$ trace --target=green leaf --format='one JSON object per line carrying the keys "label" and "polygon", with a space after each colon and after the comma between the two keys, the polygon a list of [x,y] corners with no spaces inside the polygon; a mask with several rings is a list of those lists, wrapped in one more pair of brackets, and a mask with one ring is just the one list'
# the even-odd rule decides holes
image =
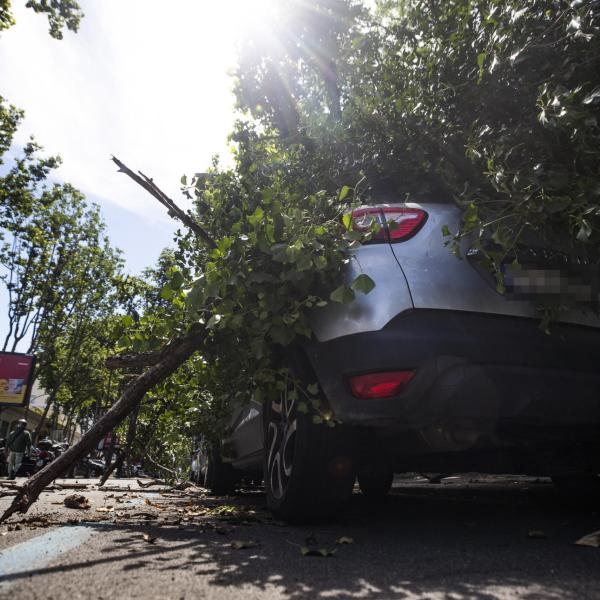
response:
{"label": "green leaf", "polygon": [[315,396],[319,394],[319,388],[317,383],[313,383],[308,385],[307,388],[308,393]]}
{"label": "green leaf", "polygon": [[129,327],[133,325],[134,323],[134,318],[130,315],[124,315],[121,319],[122,325],[125,327]]}
{"label": "green leaf", "polygon": [[368,275],[364,274],[359,274],[351,284],[351,288],[364,294],[370,293],[374,288],[376,284]]}
{"label": "green leaf", "polygon": [[355,299],[355,295],[352,289],[349,288],[346,284],[342,284],[337,288],[330,294],[330,298],[332,301],[344,304],[351,302]]}
{"label": "green leaf", "polygon": [[336,549],[331,550],[324,548],[310,548],[306,546],[299,548],[302,556],[327,557],[331,557],[335,555]]}
{"label": "green leaf", "polygon": [[480,83],[483,77],[484,71],[484,64],[486,59],[486,55],[485,53],[481,53],[477,55],[477,64],[479,68],[478,84],[479,83]]}
{"label": "green leaf", "polygon": [[259,206],[257,206],[253,214],[246,217],[249,224],[254,225],[258,224],[262,220],[264,216],[264,212],[262,208]]}
{"label": "green leaf", "polygon": [[352,217],[351,213],[347,213],[343,215],[342,220],[346,230],[350,230],[352,222]]}
{"label": "green leaf", "polygon": [[177,290],[182,286],[185,280],[183,274],[179,271],[175,271],[172,275],[171,277],[170,286],[172,289]]}
{"label": "green leaf", "polygon": [[442,231],[442,235],[445,237],[451,236],[451,233],[449,229],[448,225],[444,224],[441,229]]}
{"label": "green leaf", "polygon": [[345,186],[342,187],[339,194],[339,200],[341,201],[345,199],[349,192],[351,188],[345,185]]}
{"label": "green leaf", "polygon": [[174,294],[173,290],[167,285],[166,285],[161,289],[160,293],[160,297],[165,300],[168,300],[172,298]]}
{"label": "green leaf", "polygon": [[313,264],[312,257],[307,253],[303,253],[305,254],[300,255],[296,261],[296,266],[299,271],[306,271],[312,268]]}
{"label": "green leaf", "polygon": [[200,308],[200,305],[204,300],[205,279],[203,278],[198,279],[186,297],[186,302],[188,306],[189,311],[193,312]]}

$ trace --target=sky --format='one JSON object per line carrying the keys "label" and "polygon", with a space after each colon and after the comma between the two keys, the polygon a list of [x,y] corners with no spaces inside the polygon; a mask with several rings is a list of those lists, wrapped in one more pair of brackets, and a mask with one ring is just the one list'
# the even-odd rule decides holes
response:
{"label": "sky", "polygon": [[0,94],[26,112],[26,117],[14,140],[17,149],[33,134],[49,154],[60,154],[64,162],[54,175],[55,180],[71,182],[101,207],[112,243],[124,251],[128,272],[137,273],[155,262],[162,248],[169,244],[176,226],[155,200],[124,175],[117,172],[109,156],[115,155],[131,167],[149,175],[171,197],[185,206],[179,188],[180,176],[206,170],[214,154],[219,154],[226,165],[232,159],[227,139],[235,118],[231,71],[235,64],[235,44],[240,31],[267,19],[269,0],[94,0],[78,0],[85,14],[77,34],[65,30],[63,41],[49,37],[47,18],[23,7],[25,2],[13,2],[16,25],[0,35]]}

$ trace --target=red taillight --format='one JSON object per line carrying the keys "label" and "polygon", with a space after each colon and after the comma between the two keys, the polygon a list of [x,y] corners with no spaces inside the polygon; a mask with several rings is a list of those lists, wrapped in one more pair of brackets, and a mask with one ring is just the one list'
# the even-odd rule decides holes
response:
{"label": "red taillight", "polygon": [[412,369],[403,371],[397,371],[373,373],[357,376],[350,378],[350,383],[352,394],[358,398],[384,398],[396,395],[404,388],[413,377],[415,373]]}
{"label": "red taillight", "polygon": [[383,209],[385,221],[388,228],[390,241],[394,242],[407,239],[416,233],[426,218],[426,214],[423,210],[414,208],[397,208],[387,207]]}
{"label": "red taillight", "polygon": [[[413,236],[420,228],[427,216],[426,212],[417,208],[377,207],[356,209],[352,211],[352,228],[356,231],[366,232],[373,231],[372,237],[367,243],[398,242],[406,240]],[[373,225],[378,225],[378,229],[373,230]]]}
{"label": "red taillight", "polygon": [[[387,231],[383,219],[383,214],[380,208],[360,208],[352,211],[352,229],[364,233],[373,232],[370,242],[383,242],[388,241]],[[380,228],[377,232],[377,227],[373,228],[374,224]]]}

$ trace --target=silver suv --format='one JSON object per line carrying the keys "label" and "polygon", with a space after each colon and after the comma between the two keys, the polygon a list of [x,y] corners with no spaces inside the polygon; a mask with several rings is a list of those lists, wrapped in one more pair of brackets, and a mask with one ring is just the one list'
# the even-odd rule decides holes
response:
{"label": "silver suv", "polygon": [[[600,489],[600,347],[600,319],[594,309],[565,313],[548,334],[543,332],[531,298],[533,293],[569,294],[597,309],[598,277],[587,265],[564,266],[562,254],[540,247],[531,249],[520,268],[507,265],[510,293],[501,295],[465,239],[459,259],[445,246],[442,227],[457,230],[461,212],[453,205],[404,203],[363,207],[352,212],[354,229],[370,230],[374,221],[381,226],[377,234],[353,252],[347,268],[348,281],[365,272],[375,281],[375,289],[348,304],[330,304],[313,315],[314,340],[286,354],[284,362],[307,395],[318,396],[317,409],[307,411],[294,385],[266,405],[252,404],[234,410],[228,437],[209,450],[205,482],[216,493],[231,491],[240,475],[263,473],[268,505],[277,516],[295,522],[330,516],[350,494],[357,477],[362,493],[375,498],[389,492],[394,473],[410,471],[435,472],[483,471],[549,475],[563,488],[579,485]],[[326,420],[332,413],[336,426]]]}

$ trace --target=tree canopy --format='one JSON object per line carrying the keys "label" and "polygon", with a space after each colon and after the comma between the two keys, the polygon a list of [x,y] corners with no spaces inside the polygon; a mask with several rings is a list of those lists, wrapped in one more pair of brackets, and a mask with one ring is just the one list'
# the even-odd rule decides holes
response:
{"label": "tree canopy", "polygon": [[[78,3],[74,0],[27,0],[25,6],[32,9],[35,13],[47,15],[49,25],[49,32],[52,37],[59,40],[63,38],[63,28],[77,33],[81,20],[84,15]],[[7,29],[15,24],[15,20],[11,9],[11,0],[0,0],[0,30]]]}

